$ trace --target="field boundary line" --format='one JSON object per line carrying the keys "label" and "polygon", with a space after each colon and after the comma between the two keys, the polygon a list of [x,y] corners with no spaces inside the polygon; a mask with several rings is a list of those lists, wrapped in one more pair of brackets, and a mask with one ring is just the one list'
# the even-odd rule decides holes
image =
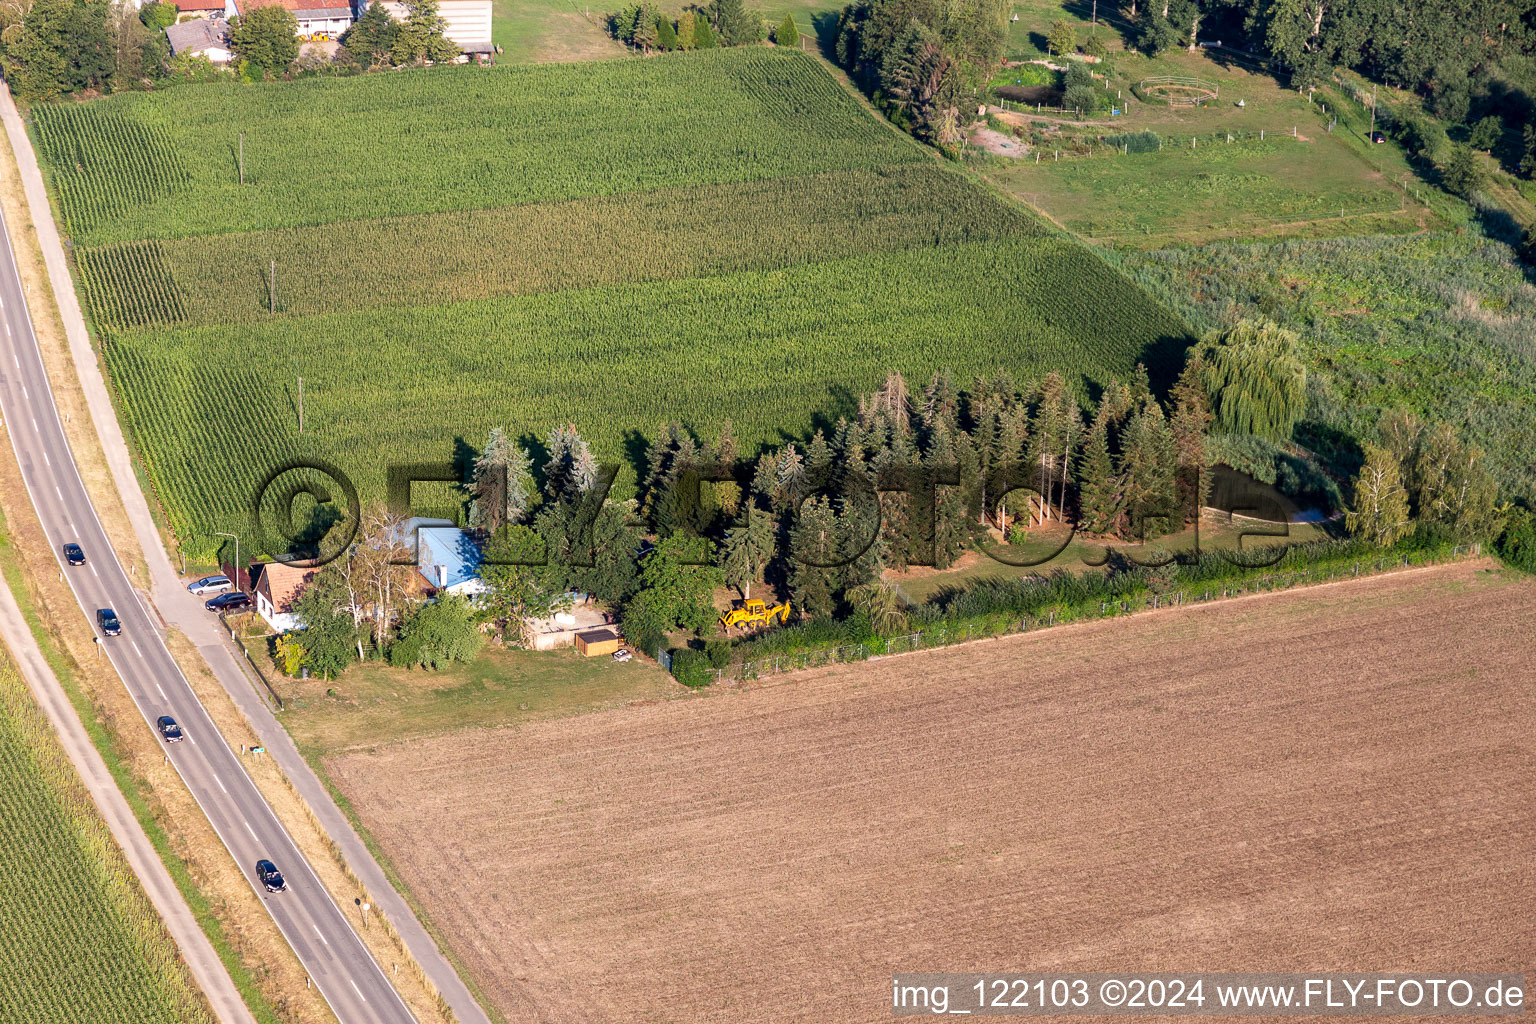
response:
{"label": "field boundary line", "polygon": [[[1024,637],[1057,636],[1088,626],[1173,611],[1225,607],[1248,599],[1284,597],[1338,585],[1345,585],[1442,569],[1455,565],[1483,562],[1497,564],[1493,557],[1478,553],[1471,553],[1421,565],[1393,568],[1351,576],[1202,600],[1171,602],[1115,615],[1084,618],[1056,625],[1044,625],[1031,629],[1005,631],[886,653],[872,654],[856,659],[834,659],[752,677],[724,674],[757,662],[742,662],[717,671],[715,685],[727,685],[734,689],[755,689],[788,681],[802,673],[835,666],[855,666],[902,657],[965,649],[975,645]],[[841,648],[800,652],[805,655],[817,656],[864,645],[849,645]],[[908,639],[912,634],[904,634],[887,640]],[[772,661],[770,655],[755,661]],[[789,659],[802,655],[782,655]],[[866,644],[883,642],[874,639]]]}

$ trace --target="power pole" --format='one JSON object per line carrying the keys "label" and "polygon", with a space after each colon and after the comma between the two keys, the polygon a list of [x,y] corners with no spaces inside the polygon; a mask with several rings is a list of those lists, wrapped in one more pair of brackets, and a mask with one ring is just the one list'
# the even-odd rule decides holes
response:
{"label": "power pole", "polygon": [[239,183],[243,186],[243,142],[244,134],[242,131],[239,135],[239,151],[238,155],[239,177]]}
{"label": "power pole", "polygon": [[1377,84],[1373,82],[1373,89],[1371,109],[1370,133],[1367,140],[1374,143],[1374,124],[1376,116],[1376,96]]}
{"label": "power pole", "polygon": [[1096,30],[1096,18],[1097,0],[1093,0],[1092,11],[1092,28]]}

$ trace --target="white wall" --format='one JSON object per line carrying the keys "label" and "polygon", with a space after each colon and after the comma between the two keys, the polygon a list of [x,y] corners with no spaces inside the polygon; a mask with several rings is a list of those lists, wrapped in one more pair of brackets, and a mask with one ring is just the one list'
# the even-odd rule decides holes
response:
{"label": "white wall", "polygon": [[[491,27],[492,13],[491,0],[440,0],[439,12],[446,22],[445,37],[461,46],[479,43],[488,43],[492,37]],[[396,0],[384,0],[383,7],[398,21],[406,21],[407,13],[403,3]]]}

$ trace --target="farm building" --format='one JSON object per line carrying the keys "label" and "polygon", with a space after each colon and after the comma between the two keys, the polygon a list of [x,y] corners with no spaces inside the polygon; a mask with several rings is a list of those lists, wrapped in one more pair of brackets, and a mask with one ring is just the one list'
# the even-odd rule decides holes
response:
{"label": "farm building", "polygon": [[483,559],[480,549],[468,535],[455,526],[432,526],[416,529],[417,565],[419,571],[436,593],[472,597],[486,592],[488,588],[477,574]]}
{"label": "farm building", "polygon": [[184,53],[208,58],[213,64],[227,64],[232,60],[229,25],[221,17],[217,19],[198,18],[166,27],[165,33],[173,55],[179,56]]}
{"label": "farm building", "polygon": [[178,11],[178,21],[183,22],[189,19],[225,18],[227,11],[227,5],[226,0],[171,0]]}
{"label": "farm building", "polygon": [[274,631],[282,632],[303,627],[301,623],[293,613],[294,605],[306,585],[313,579],[317,572],[314,567],[301,568],[274,561],[262,567],[255,589],[256,610]]}
{"label": "farm building", "polygon": [[[493,52],[491,27],[492,13],[491,0],[441,0],[438,13],[446,20],[445,36],[468,55],[485,55]],[[397,0],[381,0],[385,9],[396,21],[405,21],[408,15],[405,5]],[[357,0],[356,13],[359,17],[368,4]]]}
{"label": "farm building", "polygon": [[346,4],[331,0],[334,6],[324,6],[326,0],[228,0],[227,15],[232,16],[263,6],[281,6],[293,14],[297,22],[297,33],[300,37],[321,36],[336,38],[350,27],[354,20],[352,8]]}

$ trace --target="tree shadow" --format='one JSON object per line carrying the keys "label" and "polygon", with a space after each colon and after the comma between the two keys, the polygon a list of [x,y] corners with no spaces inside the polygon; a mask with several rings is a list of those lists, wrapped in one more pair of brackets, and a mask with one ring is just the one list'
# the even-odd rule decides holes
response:
{"label": "tree shadow", "polygon": [[1155,394],[1162,396],[1167,394],[1183,369],[1188,349],[1198,340],[1187,334],[1175,335],[1164,335],[1143,347],[1139,355],[1139,360],[1147,369],[1150,386]]}
{"label": "tree shadow", "polygon": [[812,14],[811,19],[817,47],[824,58],[836,62],[836,45],[839,16],[837,11],[820,11]]}

